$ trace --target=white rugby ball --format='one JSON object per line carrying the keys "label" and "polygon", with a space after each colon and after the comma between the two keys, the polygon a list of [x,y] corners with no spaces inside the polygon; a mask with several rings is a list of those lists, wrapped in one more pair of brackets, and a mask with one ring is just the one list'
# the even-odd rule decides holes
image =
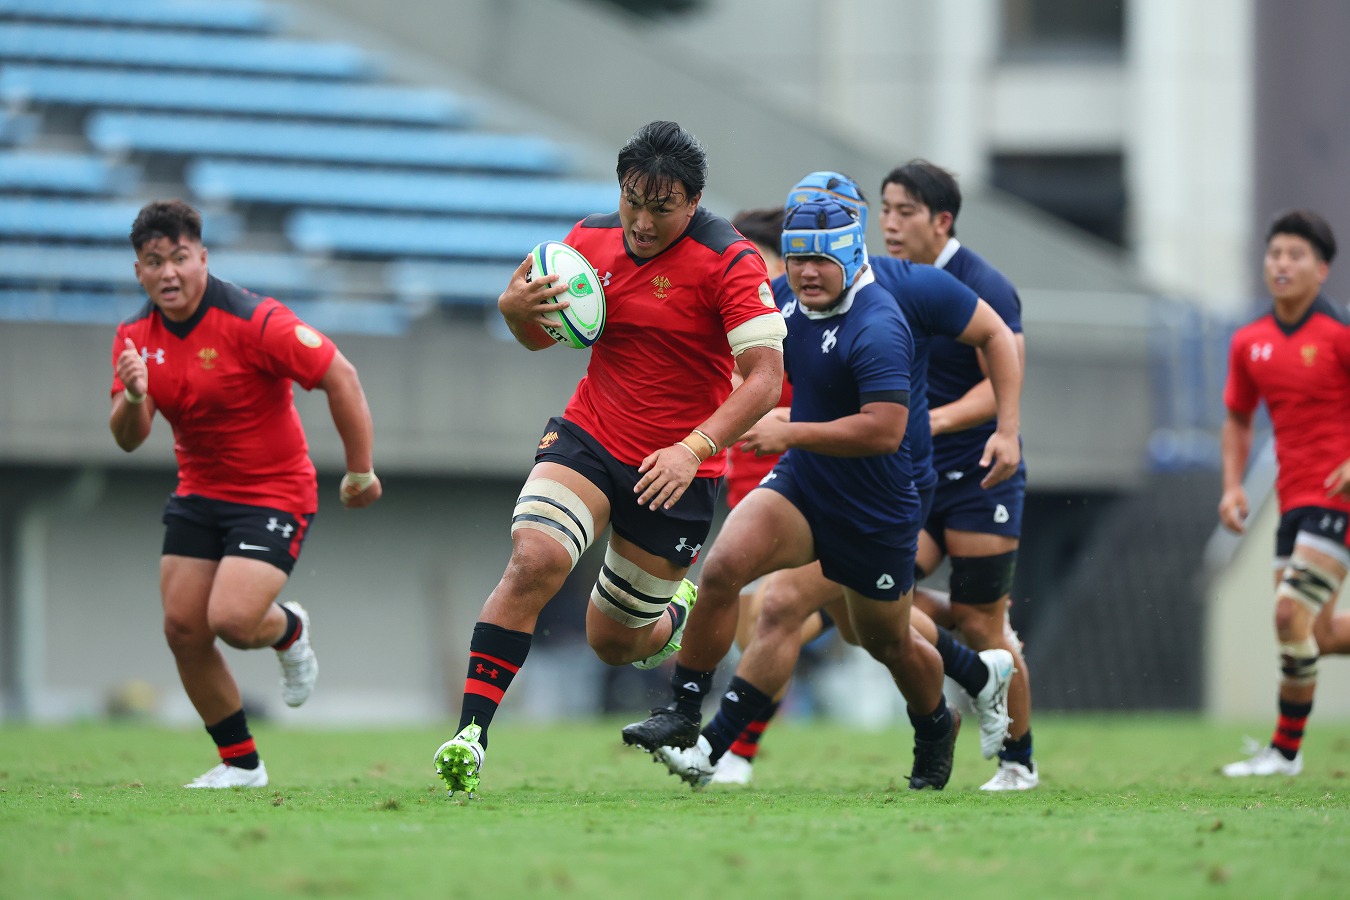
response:
{"label": "white rugby ball", "polygon": [[570,307],[548,314],[555,324],[544,324],[543,328],[556,342],[578,349],[588,348],[599,338],[604,328],[606,308],[601,280],[589,262],[574,248],[560,241],[544,241],[531,251],[531,278],[555,273],[560,276],[559,283],[567,285],[567,292],[558,297],[569,301]]}

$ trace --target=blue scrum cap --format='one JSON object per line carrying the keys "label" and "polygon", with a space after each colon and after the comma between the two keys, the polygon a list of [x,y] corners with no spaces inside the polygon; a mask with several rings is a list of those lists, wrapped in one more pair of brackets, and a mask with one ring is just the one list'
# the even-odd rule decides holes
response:
{"label": "blue scrum cap", "polygon": [[851,286],[866,259],[862,224],[843,203],[828,199],[807,200],[786,213],[781,242],[782,258],[809,256],[828,257],[843,268],[845,289]]}
{"label": "blue scrum cap", "polygon": [[832,199],[848,208],[859,220],[865,236],[867,223],[868,205],[856,183],[849,177],[840,173],[828,171],[817,171],[804,176],[788,193],[785,205],[788,210],[812,199]]}

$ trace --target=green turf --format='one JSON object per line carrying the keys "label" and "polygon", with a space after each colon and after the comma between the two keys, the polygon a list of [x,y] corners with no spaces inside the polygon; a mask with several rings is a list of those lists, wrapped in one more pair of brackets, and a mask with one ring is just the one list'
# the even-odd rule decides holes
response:
{"label": "green turf", "polygon": [[506,716],[495,728],[478,799],[448,800],[430,768],[431,755],[450,730],[307,731],[256,729],[274,786],[261,790],[185,791],[178,786],[211,766],[213,753],[201,731],[100,725],[59,728],[0,727],[0,897],[461,897],[482,900],[522,897],[728,898],[957,897],[1306,897],[1343,895],[1350,883],[1350,726],[1312,723],[1305,773],[1297,779],[1226,780],[1215,769],[1239,755],[1241,730],[1182,717],[1040,717],[1036,732],[1043,787],[1026,795],[986,795],[975,789],[991,772],[972,735],[963,736],[954,780],[945,793],[907,792],[909,730],[862,734],[831,725],[786,724],[769,732],[753,787],[692,791],[618,739],[618,722],[542,728],[514,726]]}

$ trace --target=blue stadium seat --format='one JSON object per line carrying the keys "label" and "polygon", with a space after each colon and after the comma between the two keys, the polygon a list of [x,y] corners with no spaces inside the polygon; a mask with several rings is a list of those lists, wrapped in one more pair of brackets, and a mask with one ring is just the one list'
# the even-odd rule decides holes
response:
{"label": "blue stadium seat", "polygon": [[0,60],[19,60],[50,63],[93,64],[137,68],[166,68],[343,79],[363,78],[374,73],[364,53],[351,45],[329,44],[225,34],[176,34],[168,40],[162,32],[8,22],[0,21]]}
{"label": "blue stadium seat", "polygon": [[[494,263],[470,262],[445,262],[429,260],[398,259],[385,266],[384,281],[386,286],[398,299],[411,303],[432,300],[451,304],[492,305],[509,281],[517,262],[503,261]],[[523,259],[526,250],[516,254]]]}
{"label": "blue stadium seat", "polygon": [[[563,238],[571,226],[555,221],[533,220],[501,220],[460,217],[407,216],[303,210],[289,216],[285,227],[287,236],[295,247],[304,251],[385,257],[418,256],[459,258],[470,260],[495,259],[519,264],[534,245],[542,241]],[[496,290],[498,294],[506,281],[500,280]]]}
{"label": "blue stadium seat", "polygon": [[565,170],[571,160],[557,144],[541,137],[338,123],[302,123],[263,119],[245,119],[147,113],[104,111],[92,113],[86,122],[86,136],[95,147],[108,153],[135,152],[263,158],[302,161],[433,167],[554,175]]}
{"label": "blue stadium seat", "polygon": [[[0,205],[0,238],[55,239],[65,241],[83,241],[126,242],[131,225],[143,204],[121,200],[94,200],[24,196],[4,197]],[[241,228],[240,218],[231,214],[218,213],[205,216],[203,240],[209,245],[226,245],[237,241]]]}
{"label": "blue stadium seat", "polygon": [[0,69],[0,99],[12,105],[29,103],[90,107],[171,109],[201,112],[254,114],[302,118],[360,120],[430,125],[466,125],[473,118],[468,105],[440,90],[396,86],[322,82],[290,79],[200,75],[165,72],[139,72],[102,68],[74,68],[32,65],[8,65]]}
{"label": "blue stadium seat", "polygon": [[[117,248],[0,242],[0,285],[25,288],[66,286],[138,292],[133,267],[136,257],[129,243]],[[232,251],[225,250],[209,254],[209,268],[212,273],[258,292],[276,292],[283,301],[289,295],[314,295],[334,286],[326,268],[296,254]],[[123,240],[129,223],[124,224]]]}
{"label": "blue stadium seat", "polygon": [[288,205],[303,205],[455,213],[501,217],[518,216],[566,220],[568,225],[591,213],[616,210],[619,191],[615,182],[464,175],[226,161],[206,159],[189,164],[185,180],[196,196],[205,199]]}
{"label": "blue stadium seat", "polygon": [[40,120],[35,114],[18,114],[0,110],[0,145],[13,146],[27,144],[38,131]]}
{"label": "blue stadium seat", "polygon": [[71,194],[110,194],[125,193],[136,187],[140,174],[134,166],[110,163],[102,157],[48,152],[0,153],[0,190],[51,192]]}
{"label": "blue stadium seat", "polygon": [[278,24],[277,10],[260,0],[230,0],[226,2],[212,2],[201,0],[137,0],[133,2],[110,2],[106,0],[0,0],[0,17],[52,21],[83,22],[113,25],[151,25],[162,27],[257,32],[270,30]]}

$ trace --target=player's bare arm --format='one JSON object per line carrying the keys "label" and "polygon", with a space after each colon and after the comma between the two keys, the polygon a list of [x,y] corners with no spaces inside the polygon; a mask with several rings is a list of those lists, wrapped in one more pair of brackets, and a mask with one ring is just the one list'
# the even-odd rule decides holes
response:
{"label": "player's bare arm", "polygon": [[377,501],[382,494],[382,486],[373,469],[373,424],[369,408],[356,369],[339,350],[317,386],[327,394],[330,411],[336,429],[343,443],[347,470],[339,489],[339,496],[344,506],[351,508],[367,507]]}
{"label": "player's bare arm", "polygon": [[1223,478],[1223,492],[1218,510],[1221,523],[1232,532],[1242,534],[1245,530],[1245,521],[1249,512],[1248,502],[1242,482],[1252,443],[1253,428],[1251,414],[1229,410],[1221,432],[1221,451]]}
{"label": "player's bare arm", "polygon": [[1340,464],[1329,474],[1324,483],[1328,490],[1328,497],[1341,496],[1350,496],[1350,458]]}
{"label": "player's bare arm", "polygon": [[768,347],[750,347],[737,356],[737,368],[742,380],[722,405],[706,420],[681,441],[656,451],[645,458],[639,467],[642,477],[635,486],[638,503],[654,509],[659,505],[667,509],[673,506],[692,482],[704,460],[737,440],[748,426],[775,406],[782,392],[783,363],[781,350]]}
{"label": "player's bare arm", "polygon": [[908,408],[900,403],[872,402],[863,405],[858,413],[827,422],[791,422],[777,411],[764,417],[743,436],[745,448],[760,454],[781,453],[794,448],[830,456],[855,457],[882,455],[897,452],[903,440],[908,420]]}
{"label": "player's bare arm", "polygon": [[124,348],[116,361],[116,373],[125,390],[113,398],[110,419],[110,428],[119,447],[128,453],[141,445],[149,435],[155,406],[149,395],[148,369],[145,361],[131,339],[127,337]]}
{"label": "player's bare arm", "polygon": [[559,282],[556,274],[545,275],[533,280],[529,277],[532,268],[531,259],[527,256],[513,274],[506,288],[498,299],[498,308],[508,328],[519,343],[532,351],[554,346],[556,342],[542,327],[548,313],[569,307],[571,303],[565,299],[553,300],[567,291],[567,285]]}

